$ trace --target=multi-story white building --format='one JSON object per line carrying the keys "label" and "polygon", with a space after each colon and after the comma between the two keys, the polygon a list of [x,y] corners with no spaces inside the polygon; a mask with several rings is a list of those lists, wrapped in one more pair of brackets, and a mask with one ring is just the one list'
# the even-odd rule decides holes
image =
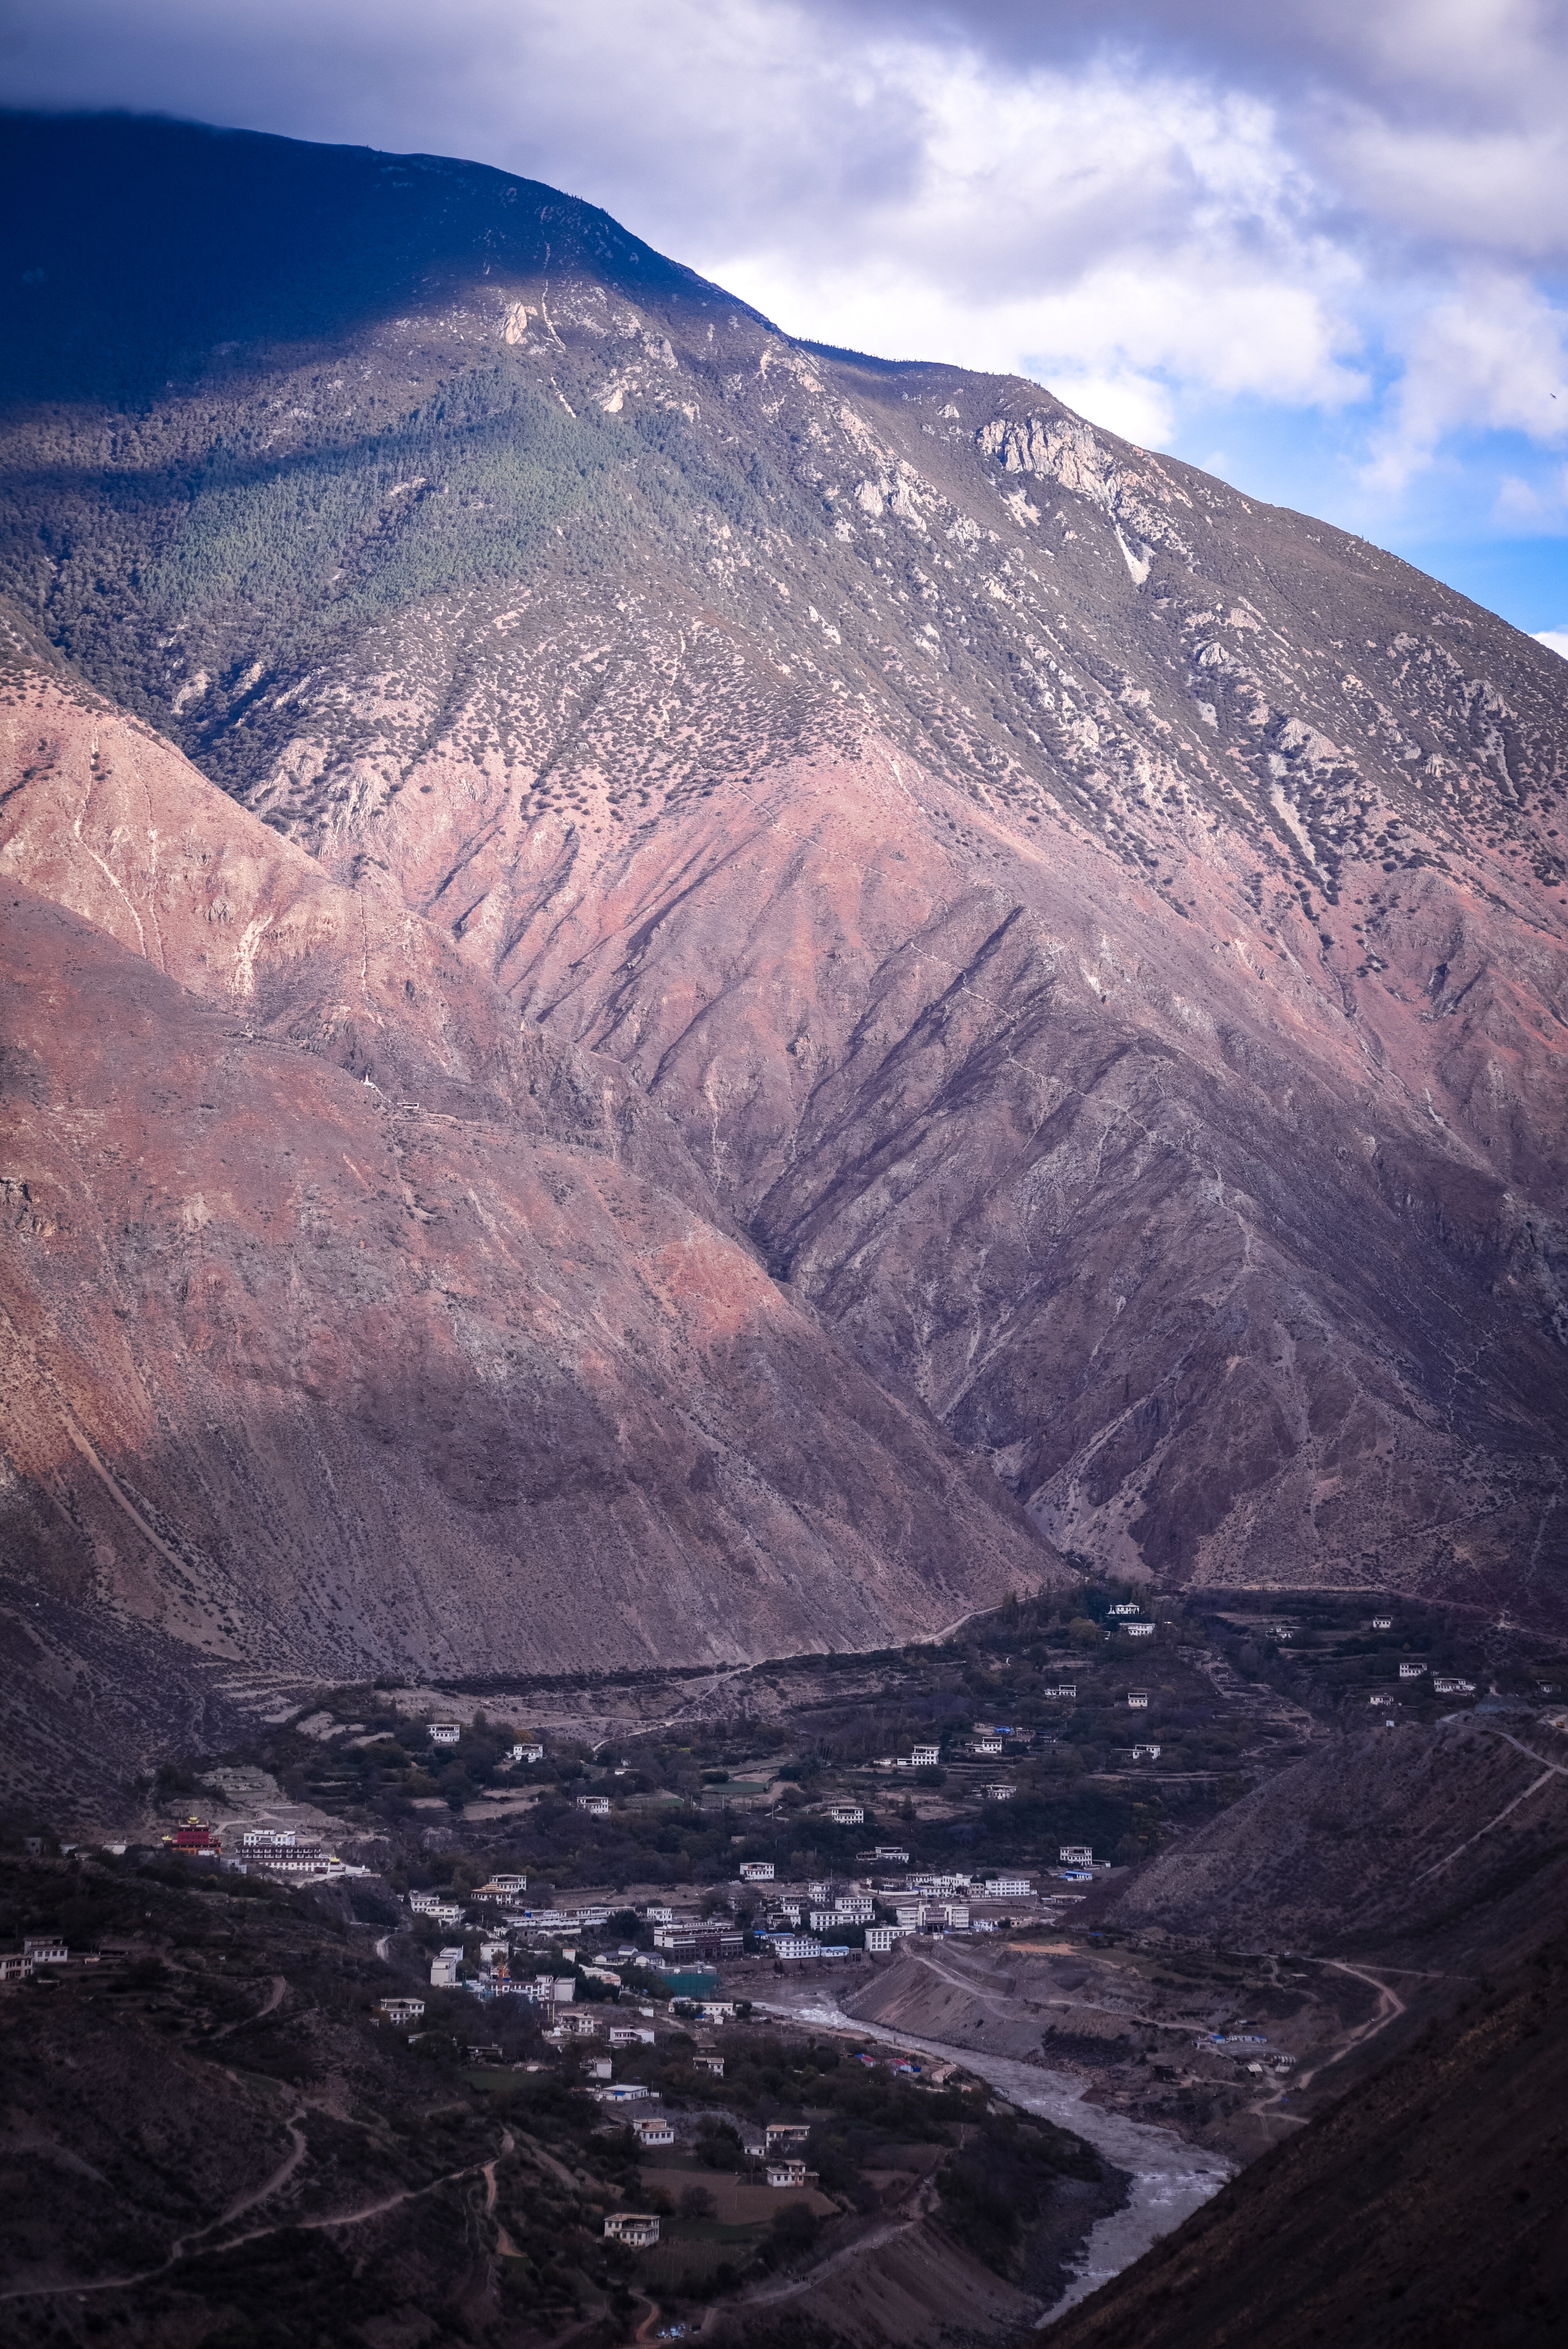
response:
{"label": "multi-story white building", "polygon": [[390,1997],[378,2001],[376,2012],[381,2020],[395,2026],[404,2026],[418,2021],[426,2012],[426,2002],[421,1999],[407,1997]]}
{"label": "multi-story white building", "polygon": [[658,2215],[624,2211],[608,2212],[603,2220],[603,2238],[631,2248],[645,2249],[656,2246],[660,2239],[660,2220]]}
{"label": "multi-story white building", "polygon": [[754,1860],[741,1862],[738,1870],[739,1878],[746,1882],[772,1882],[775,1878],[775,1864],[771,1862]]}

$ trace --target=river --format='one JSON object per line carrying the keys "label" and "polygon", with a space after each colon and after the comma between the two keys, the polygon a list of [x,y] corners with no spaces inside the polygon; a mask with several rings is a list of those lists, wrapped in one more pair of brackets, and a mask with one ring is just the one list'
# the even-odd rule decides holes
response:
{"label": "river", "polygon": [[1219,2155],[1189,2144],[1171,2130],[1144,2124],[1084,2101],[1084,2083],[1031,2064],[944,2044],[854,2018],[815,1989],[798,2006],[753,2000],[761,2011],[879,2041],[953,2063],[989,2083],[1007,2101],[1084,2139],[1132,2178],[1129,2199],[1121,2209],[1097,2222],[1073,2263],[1074,2280],[1066,2292],[1038,2321],[1044,2326],[1121,2271],[1212,2197],[1234,2173],[1234,2166]]}

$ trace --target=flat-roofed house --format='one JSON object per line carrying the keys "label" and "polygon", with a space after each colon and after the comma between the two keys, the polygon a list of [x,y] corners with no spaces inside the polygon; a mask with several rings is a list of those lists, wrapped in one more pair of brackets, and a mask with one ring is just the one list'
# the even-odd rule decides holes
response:
{"label": "flat-roofed house", "polygon": [[605,2240],[618,2242],[629,2248],[645,2249],[657,2245],[660,2239],[660,2220],[658,2215],[624,2211],[606,2213],[603,2222],[603,2236]]}
{"label": "flat-roofed house", "polygon": [[421,1999],[407,1997],[389,1997],[378,2001],[376,2011],[379,2018],[389,2024],[403,2026],[419,2021],[426,2010],[426,2002]]}

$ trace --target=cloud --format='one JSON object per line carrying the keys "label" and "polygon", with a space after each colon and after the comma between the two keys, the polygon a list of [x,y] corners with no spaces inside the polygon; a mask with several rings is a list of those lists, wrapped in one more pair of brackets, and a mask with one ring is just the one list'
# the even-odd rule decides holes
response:
{"label": "cloud", "polygon": [[1436,304],[1408,340],[1404,367],[1370,471],[1374,481],[1398,490],[1451,433],[1466,429],[1515,432],[1541,445],[1554,445],[1568,438],[1568,311],[1556,306],[1532,285],[1517,276],[1470,274],[1454,298]]}
{"label": "cloud", "polygon": [[1537,632],[1534,640],[1568,660],[1568,627],[1563,629]]}
{"label": "cloud", "polygon": [[[1559,443],[1568,406],[1558,274],[1568,259],[1568,0],[54,0],[47,11],[14,3],[0,83],[13,104],[132,106],[322,139],[472,156],[583,194],[809,337],[1039,376],[1085,411],[1143,441],[1207,450],[1220,438],[1313,502],[1387,529],[1426,480],[1490,529],[1501,473],[1538,496],[1529,460]],[[1518,492],[1503,493],[1508,526],[1548,527]]]}

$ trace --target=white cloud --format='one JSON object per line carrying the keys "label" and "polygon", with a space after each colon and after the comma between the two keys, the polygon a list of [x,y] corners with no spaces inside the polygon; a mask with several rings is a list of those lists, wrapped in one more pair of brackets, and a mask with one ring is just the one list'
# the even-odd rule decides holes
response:
{"label": "white cloud", "polygon": [[[1564,326],[1547,274],[1568,258],[1568,0],[57,0],[13,19],[0,76],[11,102],[138,106],[322,139],[470,155],[584,194],[810,337],[1041,377],[1082,409],[1144,441],[1248,434],[1271,415],[1278,444],[1305,444],[1303,416],[1341,416],[1316,501],[1346,505],[1359,471],[1362,527],[1477,433],[1506,433],[1543,450],[1568,426]],[[1536,495],[1528,462],[1493,459],[1466,490],[1473,517],[1491,514],[1503,469]],[[1537,527],[1520,492],[1505,492],[1500,519]]]}
{"label": "white cloud", "polygon": [[1517,432],[1539,444],[1552,445],[1568,436],[1568,315],[1522,277],[1484,274],[1470,272],[1455,297],[1437,304],[1411,336],[1387,425],[1380,434],[1369,477],[1384,487],[1398,490],[1451,433],[1486,429]]}
{"label": "white cloud", "polygon": [[1568,627],[1563,629],[1537,632],[1534,640],[1568,660]]}

